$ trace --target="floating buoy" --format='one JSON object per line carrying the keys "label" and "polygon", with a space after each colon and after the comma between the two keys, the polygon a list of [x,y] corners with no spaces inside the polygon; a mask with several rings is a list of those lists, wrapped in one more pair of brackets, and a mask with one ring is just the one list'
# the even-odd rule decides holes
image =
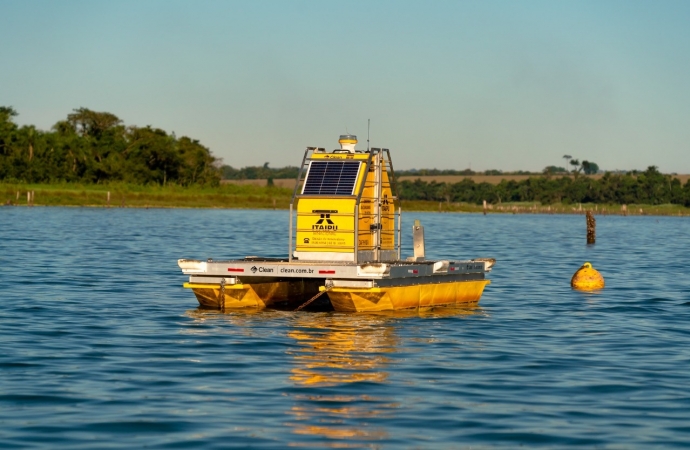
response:
{"label": "floating buoy", "polygon": [[577,271],[573,276],[571,280],[571,287],[578,290],[594,290],[603,288],[605,284],[603,276],[598,271],[592,267],[591,263],[585,262]]}

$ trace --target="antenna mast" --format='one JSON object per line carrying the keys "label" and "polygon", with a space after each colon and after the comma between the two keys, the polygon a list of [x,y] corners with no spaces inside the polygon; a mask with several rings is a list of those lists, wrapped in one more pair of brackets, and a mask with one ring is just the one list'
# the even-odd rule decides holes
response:
{"label": "antenna mast", "polygon": [[371,151],[370,150],[369,145],[369,141],[370,123],[370,119],[368,119],[367,139],[367,152]]}

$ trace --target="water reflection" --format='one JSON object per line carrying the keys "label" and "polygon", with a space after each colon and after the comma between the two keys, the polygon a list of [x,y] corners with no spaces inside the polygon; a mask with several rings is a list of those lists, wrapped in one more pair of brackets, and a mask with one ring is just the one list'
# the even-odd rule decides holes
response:
{"label": "water reflection", "polygon": [[[390,380],[391,373],[395,373],[396,353],[409,352],[399,334],[414,320],[413,327],[427,327],[426,320],[467,315],[486,314],[478,305],[458,307],[439,308],[423,311],[380,312],[367,314],[321,313],[248,310],[222,312],[199,308],[185,313],[198,325],[213,325],[187,329],[191,334],[230,334],[253,340],[266,332],[265,324],[291,341],[286,352],[293,365],[286,367],[287,395],[292,401],[287,414],[289,418],[285,424],[297,439],[289,445],[300,447],[310,446],[346,448],[367,446],[390,439],[387,429],[401,407],[388,392],[398,392],[395,383],[405,383],[404,380]],[[415,348],[420,343],[415,339]],[[424,342],[433,345],[433,341]]]}
{"label": "water reflection", "polygon": [[[389,436],[384,424],[377,425],[370,422],[377,420],[388,419],[394,416],[393,412],[399,405],[395,404],[384,398],[363,395],[349,396],[335,395],[320,396],[297,396],[293,397],[297,404],[291,408],[289,412],[295,420],[286,424],[292,428],[293,434],[302,437],[301,441],[292,442],[290,446],[306,447],[311,437],[322,446],[324,437],[327,438],[326,447],[361,447],[363,443],[385,439]],[[348,440],[347,444],[341,440]]]}
{"label": "water reflection", "polygon": [[[185,315],[193,320],[196,325],[200,325],[203,327],[185,327],[184,334],[201,335],[217,334],[228,335],[238,335],[250,338],[256,338],[261,337],[262,330],[256,327],[257,321],[263,320],[270,321],[277,312],[251,308],[244,308],[240,310],[232,310],[224,311],[208,309],[199,307],[195,309],[186,311]],[[230,326],[217,326],[223,324],[219,320],[227,321]],[[203,325],[213,325],[213,328],[204,327]]]}
{"label": "water reflection", "polygon": [[214,320],[225,317],[229,317],[235,325],[249,325],[259,314],[270,314],[271,311],[266,311],[265,309],[251,308],[246,308],[234,310],[229,310],[221,311],[217,309],[202,308],[198,306],[198,308],[186,311],[185,315],[193,319],[197,322],[203,323],[207,320]]}
{"label": "water reflection", "polygon": [[[446,308],[420,312],[397,312],[370,314],[298,314],[291,322],[288,336],[295,340],[297,347],[288,351],[296,365],[290,371],[289,379],[302,393],[291,396],[295,402],[289,412],[294,418],[294,422],[287,424],[293,428],[293,433],[304,438],[313,437],[323,445],[323,438],[328,438],[327,447],[358,447],[388,438],[383,420],[391,420],[399,406],[391,398],[379,394],[386,391],[390,384],[388,367],[394,363],[394,354],[400,350],[400,339],[395,331],[401,320],[412,318],[436,318],[445,316],[481,313],[481,309],[476,307]],[[331,394],[333,386],[361,383],[361,387],[352,389],[352,395]],[[308,442],[294,442],[293,446],[307,446]]]}
{"label": "water reflection", "polygon": [[582,298],[585,302],[586,306],[591,307],[599,306],[599,302],[602,298],[602,290],[597,290],[595,291],[574,291],[581,295]]}
{"label": "water reflection", "polygon": [[300,385],[334,386],[338,384],[365,381],[384,383],[389,374],[384,370],[388,360],[387,355],[395,352],[398,344],[398,339],[395,333],[395,325],[400,319],[413,318],[434,318],[483,313],[478,305],[459,307],[439,308],[423,311],[405,311],[383,312],[368,314],[345,314],[341,313],[313,314],[305,313],[294,316],[288,336],[296,340],[298,348],[289,352],[297,365],[291,371],[290,380]]}
{"label": "water reflection", "polygon": [[301,385],[317,385],[324,386],[363,381],[384,382],[388,375],[383,369],[387,362],[386,354],[393,352],[397,343],[393,327],[386,323],[386,320],[378,317],[335,314],[302,314],[295,318],[288,336],[294,339],[298,345],[297,349],[291,352],[296,365],[291,371],[290,380]]}

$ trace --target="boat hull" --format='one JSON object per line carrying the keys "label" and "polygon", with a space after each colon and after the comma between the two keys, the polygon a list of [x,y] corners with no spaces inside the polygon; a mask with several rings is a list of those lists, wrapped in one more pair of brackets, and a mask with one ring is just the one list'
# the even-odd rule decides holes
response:
{"label": "boat hull", "polygon": [[221,309],[263,308],[286,308],[297,307],[319,292],[319,283],[315,280],[303,280],[271,281],[243,284],[225,285],[222,289],[220,284],[192,283],[185,283],[183,287],[192,289],[201,307]]}
{"label": "boat hull", "polygon": [[[485,287],[491,281],[485,280],[456,281],[443,283],[423,283],[412,285],[365,288],[341,287],[331,287],[322,296],[329,299],[333,309],[340,312],[361,312],[388,311],[412,309],[426,309],[434,307],[478,303]],[[220,284],[186,283],[184,287],[192,289],[201,307],[227,309],[241,309],[245,308],[262,309],[268,308],[295,309],[325,289],[315,280],[303,280],[271,281],[258,283],[227,285],[221,288]]]}
{"label": "boat hull", "polygon": [[461,304],[470,304],[479,302],[485,286],[491,282],[487,280],[475,280],[473,281],[461,281],[442,283],[420,284],[408,286],[400,286],[365,288],[331,288],[327,293],[334,309],[341,312],[362,312],[387,311],[413,309],[426,309],[441,306],[449,306]]}

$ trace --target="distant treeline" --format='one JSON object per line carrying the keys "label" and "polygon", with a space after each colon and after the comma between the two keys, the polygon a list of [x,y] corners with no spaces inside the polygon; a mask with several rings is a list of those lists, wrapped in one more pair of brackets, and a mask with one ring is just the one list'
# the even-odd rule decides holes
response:
{"label": "distant treeline", "polygon": [[[270,168],[268,162],[262,166],[250,166],[239,169],[234,168],[228,165],[222,166],[221,170],[223,179],[239,180],[244,179],[281,179],[296,178],[300,167],[290,166],[279,168]],[[503,172],[499,170],[488,170],[480,172],[476,172],[468,169],[460,170],[418,169],[400,170],[396,171],[396,176],[436,176],[443,175],[468,176],[481,174],[486,175],[532,175],[536,173],[524,171],[508,172]],[[561,169],[565,173],[566,169]]]}
{"label": "distant treeline", "polygon": [[76,109],[63,120],[56,123],[50,131],[41,131],[30,125],[19,127],[13,120],[17,113],[12,107],[0,107],[0,180],[35,183],[67,182],[102,183],[117,181],[139,184],[218,185],[221,177],[218,161],[199,141],[188,137],[177,137],[160,129],[151,127],[124,126],[118,117],[108,112],[98,112],[83,108]]}
{"label": "distant treeline", "polygon": [[[684,186],[677,178],[660,173],[656,166],[651,166],[644,172],[633,171],[626,173],[606,173],[600,178],[596,179],[579,173],[583,165],[578,162],[578,166],[571,173],[561,168],[556,173],[571,174],[567,176],[555,176],[551,167],[545,169],[543,174],[536,174],[528,179],[520,181],[510,180],[502,180],[499,184],[477,183],[469,178],[457,183],[429,182],[419,180],[399,182],[400,195],[403,200],[423,200],[480,204],[485,200],[491,204],[499,204],[503,202],[539,202],[546,205],[557,203],[648,204],[652,205],[667,204],[676,204],[690,207],[690,179]],[[296,178],[299,169],[295,167],[270,168],[266,162],[263,166],[248,167],[236,169],[226,165],[221,168],[224,179],[273,179]],[[428,169],[407,171],[396,171],[396,178],[404,176],[453,175],[509,175],[497,170],[481,172]],[[511,175],[525,175],[529,172],[512,172]],[[588,169],[586,160],[583,169]]]}
{"label": "distant treeline", "polygon": [[485,200],[493,205],[505,202],[540,202],[544,204],[562,203],[639,204],[678,204],[690,207],[690,180],[683,186],[677,178],[660,173],[655,166],[650,166],[646,171],[623,174],[605,173],[599,180],[585,176],[565,177],[535,176],[523,181],[503,180],[498,184],[476,183],[469,178],[455,184],[419,181],[403,181],[399,183],[400,197],[407,200],[425,200],[481,204]]}
{"label": "distant treeline", "polygon": [[290,166],[279,168],[270,168],[268,161],[262,166],[250,166],[239,169],[236,169],[228,165],[223,165],[221,168],[222,178],[230,180],[273,179],[296,179],[299,171],[299,167]]}
{"label": "distant treeline", "polygon": [[[482,171],[474,171],[470,169],[459,170],[449,169],[411,169],[409,170],[396,170],[395,172],[397,177],[408,176],[463,176],[486,175],[533,175],[538,173],[519,170],[521,171],[503,172],[504,171],[494,169]],[[565,168],[561,170],[565,172]]]}
{"label": "distant treeline", "polygon": [[[124,126],[119,118],[109,112],[98,112],[83,108],[76,109],[54,125],[50,131],[41,131],[30,125],[19,127],[13,120],[18,114],[13,108],[0,106],[0,180],[5,182],[38,183],[70,182],[89,183],[122,182],[147,185],[194,185],[217,186],[222,177],[228,179],[264,179],[297,178],[298,167],[269,168],[269,162],[261,166],[238,169],[228,166],[219,167],[219,161],[197,140],[187,137],[177,137],[160,129],[151,127]],[[678,179],[662,174],[653,165],[643,172],[607,173],[597,180],[579,173],[596,173],[598,166],[591,162],[569,159],[572,176],[556,177],[554,173],[567,173],[564,168],[550,167],[544,170],[544,175],[537,175],[523,181],[503,180],[498,184],[476,183],[469,178],[455,184],[404,180],[399,183],[401,198],[408,200],[425,200],[481,204],[485,200],[492,204],[507,202],[575,203],[644,204],[677,204],[690,207],[690,180],[683,186]],[[477,175],[474,171],[432,170],[399,171],[396,176],[453,175]],[[482,172],[487,175],[507,174],[497,170]]]}
{"label": "distant treeline", "polygon": [[585,160],[581,162],[577,159],[573,159],[569,155],[565,155],[568,159],[569,163],[572,167],[571,172],[560,166],[547,166],[541,172],[515,171],[504,172],[500,170],[492,169],[478,172],[470,169],[459,170],[447,169],[440,170],[438,169],[415,169],[396,171],[396,176],[464,176],[487,175],[491,176],[502,175],[553,175],[570,173],[577,174],[582,173],[590,175],[599,172],[599,167],[596,163]]}
{"label": "distant treeline", "polygon": [[[396,176],[400,177],[405,176],[448,176],[501,175],[519,175],[564,174],[571,173],[564,168],[553,166],[548,166],[542,172],[516,171],[503,171],[494,169],[482,171],[474,171],[470,169],[459,170],[449,169],[422,169],[396,170]],[[268,162],[261,166],[250,166],[239,169],[234,168],[228,165],[222,166],[221,170],[223,179],[235,180],[250,179],[281,179],[296,178],[300,167],[290,166],[279,168],[270,168]],[[592,174],[598,172],[598,165],[583,160],[582,166],[576,166],[572,173],[583,171],[587,174]]]}

